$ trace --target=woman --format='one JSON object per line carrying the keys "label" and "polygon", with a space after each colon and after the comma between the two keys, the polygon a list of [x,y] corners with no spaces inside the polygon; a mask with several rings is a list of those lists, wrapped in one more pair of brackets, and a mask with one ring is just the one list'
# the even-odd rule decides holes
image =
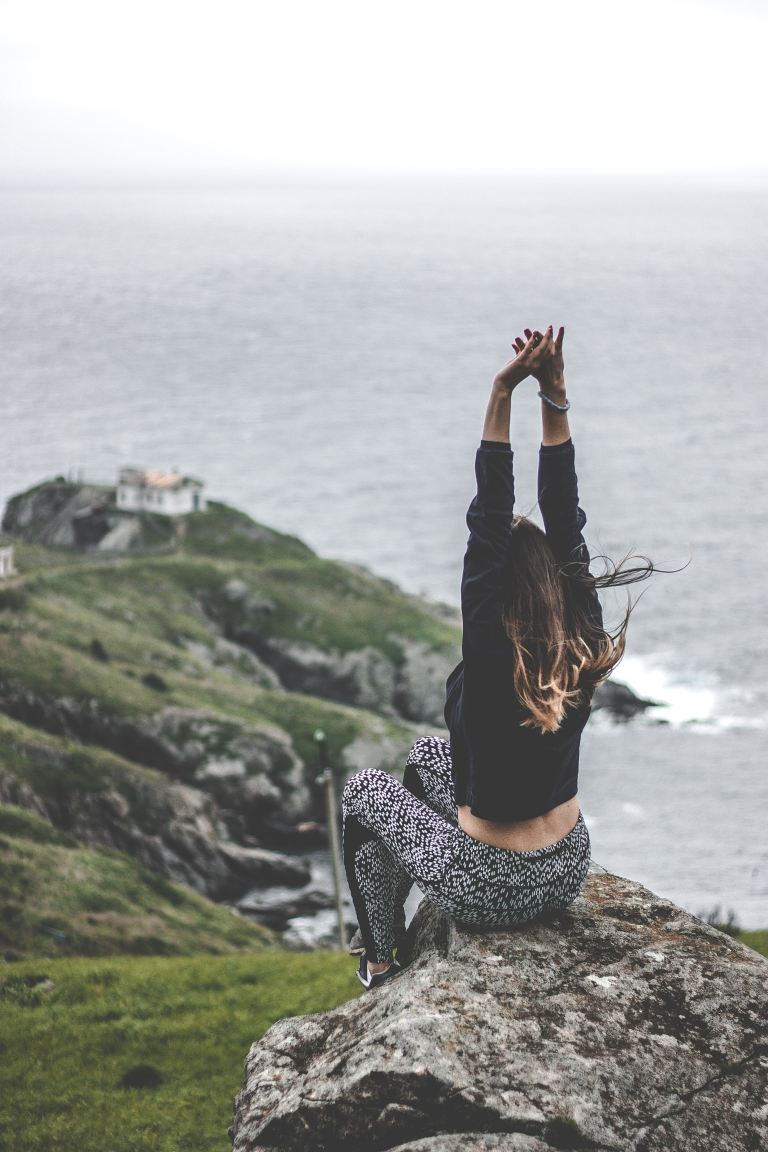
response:
{"label": "woman", "polygon": [[[345,866],[365,949],[357,975],[368,990],[392,978],[403,966],[392,954],[404,941],[404,903],[414,881],[433,902],[463,923],[493,928],[526,922],[546,909],[569,906],[581,891],[590,861],[590,839],[577,799],[579,746],[595,685],[607,676],[622,656],[629,610],[616,633],[605,632],[596,587],[642,579],[653,571],[650,564],[596,578],[589,574],[589,555],[581,533],[587,519],[579,506],[563,366],[563,327],[554,338],[552,326],[515,339],[516,356],[495,376],[476,460],[477,492],[468,510],[469,537],[462,578],[463,660],[448,678],[445,716],[451,743],[432,737],[419,740],[409,753],[402,785],[388,773],[366,769],[348,780],[342,799]],[[545,532],[514,511],[514,479],[509,435],[512,392],[530,375],[538,381],[543,430],[537,491]]]}

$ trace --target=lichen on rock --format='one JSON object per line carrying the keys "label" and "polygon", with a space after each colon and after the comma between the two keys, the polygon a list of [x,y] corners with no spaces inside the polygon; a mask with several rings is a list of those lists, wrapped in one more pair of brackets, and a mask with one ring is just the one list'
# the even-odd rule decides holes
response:
{"label": "lichen on rock", "polygon": [[555,1148],[645,1152],[698,1149],[708,1152],[757,1152],[768,1145],[768,964],[759,955],[634,882],[595,869],[576,903],[509,932],[470,932],[423,901],[409,930],[412,963],[398,979],[331,1012],[277,1021],[250,1051],[231,1131],[235,1152],[356,1152],[360,1149],[421,1152],[485,1149],[509,1152],[550,1152]]}

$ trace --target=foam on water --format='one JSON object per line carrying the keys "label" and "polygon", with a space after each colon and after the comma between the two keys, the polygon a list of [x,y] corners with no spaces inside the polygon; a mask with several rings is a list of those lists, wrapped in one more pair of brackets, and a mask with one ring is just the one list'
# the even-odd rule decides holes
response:
{"label": "foam on water", "polygon": [[[651,722],[661,721],[674,726],[688,726],[709,732],[738,728],[762,729],[766,727],[765,718],[754,712],[746,696],[731,687],[723,688],[717,685],[713,675],[704,672],[695,674],[688,669],[673,671],[669,665],[673,662],[662,655],[639,655],[628,654],[622,660],[615,678],[624,683],[640,696],[658,702],[645,716]],[[742,713],[740,709],[749,709],[749,714]]]}

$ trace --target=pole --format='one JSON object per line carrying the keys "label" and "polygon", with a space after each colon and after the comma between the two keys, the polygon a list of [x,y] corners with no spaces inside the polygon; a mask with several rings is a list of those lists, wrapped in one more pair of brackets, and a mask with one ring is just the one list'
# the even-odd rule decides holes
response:
{"label": "pole", "polygon": [[325,788],[328,833],[329,837],[329,850],[332,864],[337,916],[339,946],[341,950],[346,950],[346,943],[342,899],[338,826],[334,778],[328,762],[327,740],[324,732],[320,728],[313,733],[318,750],[318,762],[321,772],[317,779]]}

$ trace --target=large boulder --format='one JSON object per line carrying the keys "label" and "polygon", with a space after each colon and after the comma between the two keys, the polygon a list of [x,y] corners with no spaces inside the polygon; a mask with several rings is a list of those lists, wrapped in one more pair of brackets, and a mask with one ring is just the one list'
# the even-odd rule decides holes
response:
{"label": "large boulder", "polygon": [[423,901],[410,928],[412,965],[394,981],[331,1012],[277,1021],[250,1051],[231,1131],[235,1152],[356,1152],[360,1149],[423,1152],[487,1149],[522,1152],[587,1149],[597,1152],[688,1152],[755,1152],[768,1146],[768,964],[756,953],[634,882],[597,870],[588,877],[581,897],[570,907],[511,931],[473,934]]}

